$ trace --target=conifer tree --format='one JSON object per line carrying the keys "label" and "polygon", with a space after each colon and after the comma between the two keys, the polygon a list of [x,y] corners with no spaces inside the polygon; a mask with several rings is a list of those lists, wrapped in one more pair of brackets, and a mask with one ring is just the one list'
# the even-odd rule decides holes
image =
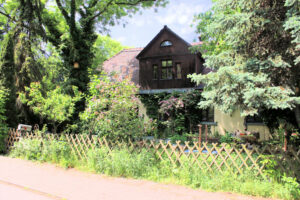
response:
{"label": "conifer tree", "polygon": [[231,113],[235,110],[240,110],[243,116],[258,114],[261,109],[293,109],[298,123],[298,127],[300,127],[300,110],[299,106],[300,100],[299,96],[300,80],[300,45],[300,0],[241,0],[237,1],[233,0],[215,0],[211,10],[203,14],[198,15],[196,19],[199,21],[197,32],[202,36],[203,44],[200,50],[203,54],[206,61],[206,66],[213,69],[213,72],[206,75],[191,75],[192,81],[205,83],[205,88],[202,94],[205,99],[199,103],[202,108],[213,106],[227,113]]}

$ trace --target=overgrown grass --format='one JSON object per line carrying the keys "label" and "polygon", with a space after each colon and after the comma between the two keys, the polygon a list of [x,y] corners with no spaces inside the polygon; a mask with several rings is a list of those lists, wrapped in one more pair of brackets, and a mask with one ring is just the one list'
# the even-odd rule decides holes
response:
{"label": "overgrown grass", "polygon": [[190,158],[182,157],[182,161],[183,165],[179,167],[172,164],[169,160],[161,161],[155,153],[144,150],[138,153],[135,152],[131,153],[130,149],[122,148],[113,150],[109,155],[108,148],[97,148],[87,152],[88,161],[79,161],[73,154],[69,146],[62,140],[52,142],[35,139],[24,139],[17,143],[11,152],[9,156],[24,158],[30,160],[55,163],[65,167],[74,167],[112,176],[117,176],[144,179],[167,183],[174,183],[211,191],[225,191],[249,195],[268,197],[272,197],[284,199],[300,199],[300,188],[298,183],[293,179],[285,176],[279,180],[268,181],[256,176],[252,171],[246,172],[242,175],[234,175],[229,172],[221,173],[217,170],[209,171],[202,171],[196,164],[192,165]]}

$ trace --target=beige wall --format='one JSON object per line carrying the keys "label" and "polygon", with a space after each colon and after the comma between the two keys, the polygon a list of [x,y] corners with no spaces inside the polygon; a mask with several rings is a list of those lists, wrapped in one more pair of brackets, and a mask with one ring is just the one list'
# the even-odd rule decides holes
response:
{"label": "beige wall", "polygon": [[[215,131],[216,129],[220,134],[224,135],[226,131],[231,132],[231,133],[237,130],[243,131],[245,129],[244,122],[244,117],[241,116],[239,111],[234,112],[230,115],[226,114],[221,111],[217,109],[214,109],[214,118],[216,123],[217,121],[217,127],[215,127]],[[248,124],[248,130],[251,131],[256,131],[260,133],[260,140],[265,140],[269,139],[270,135],[268,127],[262,124]]]}

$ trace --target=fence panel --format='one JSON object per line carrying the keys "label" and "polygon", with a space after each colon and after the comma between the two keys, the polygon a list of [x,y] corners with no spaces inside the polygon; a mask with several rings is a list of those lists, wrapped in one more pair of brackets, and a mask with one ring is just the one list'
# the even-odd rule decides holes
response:
{"label": "fence panel", "polygon": [[266,178],[264,171],[268,169],[268,164],[269,160],[275,161],[279,170],[290,176],[295,177],[300,181],[300,149],[296,150],[291,147],[289,147],[287,152],[278,146],[263,146],[265,147],[253,146],[250,148],[243,144],[238,146],[223,144],[214,144],[194,142],[193,143],[187,142],[183,143],[179,141],[173,144],[169,141],[157,140],[146,140],[134,141],[130,140],[126,141],[111,141],[104,137],[101,138],[96,136],[68,134],[61,135],[47,134],[38,134],[33,132],[24,134],[20,134],[15,129],[10,129],[6,142],[6,146],[8,150],[13,147],[15,142],[17,142],[21,139],[41,139],[50,141],[63,140],[68,144],[78,159],[83,160],[87,159],[87,152],[96,148],[100,148],[104,147],[108,149],[108,154],[117,149],[126,148],[130,151],[139,153],[143,150],[150,152],[154,152],[160,160],[170,161],[173,165],[182,166],[188,164],[192,166],[196,166],[205,171],[215,171],[222,172],[229,171],[234,174],[241,174],[250,170],[256,173],[256,175]]}

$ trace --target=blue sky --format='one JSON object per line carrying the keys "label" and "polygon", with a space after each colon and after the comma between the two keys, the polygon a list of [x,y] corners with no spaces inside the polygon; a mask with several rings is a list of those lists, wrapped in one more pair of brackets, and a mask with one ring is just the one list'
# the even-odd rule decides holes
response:
{"label": "blue sky", "polygon": [[122,23],[110,28],[110,36],[114,39],[118,40],[124,45],[134,47],[142,47],[146,46],[157,33],[166,25],[188,42],[198,41],[195,27],[190,27],[193,22],[193,17],[195,14],[207,11],[212,5],[211,0],[169,0],[169,4],[164,8],[158,8],[156,13],[154,8],[145,10],[142,11],[142,14],[136,13],[132,18],[126,17],[121,20],[127,22],[127,26],[123,27]]}

